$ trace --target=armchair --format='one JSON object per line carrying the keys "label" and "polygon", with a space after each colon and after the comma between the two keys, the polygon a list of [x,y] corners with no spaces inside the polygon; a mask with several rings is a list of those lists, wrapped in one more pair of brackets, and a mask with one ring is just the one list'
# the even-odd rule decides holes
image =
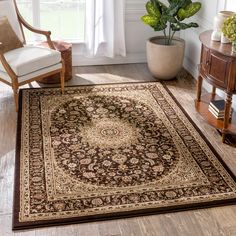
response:
{"label": "armchair", "polygon": [[[60,78],[62,94],[64,91],[64,79],[65,67],[64,62],[61,56],[60,52],[56,51],[50,37],[51,33],[50,31],[45,31],[36,29],[30,25],[24,20],[19,11],[16,4],[16,0],[0,0],[0,16],[8,17],[7,18],[11,26],[15,33],[23,44],[23,47],[4,52],[3,48],[3,44],[4,43],[0,42],[0,81],[11,86],[13,90],[16,109],[18,112],[18,97],[19,87],[23,85],[40,79],[54,74],[60,73]],[[34,46],[27,46],[26,43],[24,34],[23,27],[35,33],[44,35],[50,48],[45,48]]]}

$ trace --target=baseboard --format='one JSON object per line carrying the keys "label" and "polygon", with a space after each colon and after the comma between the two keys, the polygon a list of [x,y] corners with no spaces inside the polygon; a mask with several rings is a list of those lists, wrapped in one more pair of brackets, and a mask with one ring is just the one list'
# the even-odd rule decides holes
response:
{"label": "baseboard", "polygon": [[77,54],[73,54],[72,58],[73,66],[81,66],[98,65],[117,64],[139,63],[143,63],[146,62],[146,54],[145,52],[143,53],[130,53],[125,57],[119,56],[112,58],[103,57],[93,58],[88,58]]}

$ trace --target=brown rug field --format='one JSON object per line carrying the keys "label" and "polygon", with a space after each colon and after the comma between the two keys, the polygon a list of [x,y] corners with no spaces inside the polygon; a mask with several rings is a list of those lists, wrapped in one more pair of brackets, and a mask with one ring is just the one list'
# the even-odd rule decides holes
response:
{"label": "brown rug field", "polygon": [[60,89],[54,88],[21,90],[17,137],[13,230],[20,229],[103,220],[200,208],[236,203],[236,179],[222,161],[220,157],[165,87],[161,83],[155,83],[144,83],[67,87],[64,95],[61,95]]}

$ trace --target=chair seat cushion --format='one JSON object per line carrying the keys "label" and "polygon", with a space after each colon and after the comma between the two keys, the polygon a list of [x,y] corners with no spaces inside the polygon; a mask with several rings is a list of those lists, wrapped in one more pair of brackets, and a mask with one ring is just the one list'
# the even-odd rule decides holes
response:
{"label": "chair seat cushion", "polygon": [[[21,86],[22,82],[23,84],[29,80],[30,80],[38,76],[40,76],[44,75],[53,71],[60,70],[62,68],[62,64],[60,63],[53,65],[31,73],[20,77],[18,77],[18,81]],[[12,84],[12,80],[7,73],[0,70],[0,78],[9,83],[10,84]]]}
{"label": "chair seat cushion", "polygon": [[[4,56],[14,72],[15,72],[17,76],[23,76],[28,74],[59,63],[61,60],[61,55],[58,51],[47,48],[32,46],[24,46],[24,47],[13,50],[5,53]],[[4,72],[6,72],[2,64],[0,62],[0,70]]]}

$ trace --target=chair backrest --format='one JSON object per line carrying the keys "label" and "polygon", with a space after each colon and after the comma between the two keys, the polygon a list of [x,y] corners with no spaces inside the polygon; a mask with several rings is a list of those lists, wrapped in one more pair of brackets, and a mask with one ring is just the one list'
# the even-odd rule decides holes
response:
{"label": "chair backrest", "polygon": [[14,0],[0,0],[0,17],[5,16],[6,16],[16,34],[21,41],[24,42],[24,38],[22,29],[20,23],[19,23],[16,11]]}

